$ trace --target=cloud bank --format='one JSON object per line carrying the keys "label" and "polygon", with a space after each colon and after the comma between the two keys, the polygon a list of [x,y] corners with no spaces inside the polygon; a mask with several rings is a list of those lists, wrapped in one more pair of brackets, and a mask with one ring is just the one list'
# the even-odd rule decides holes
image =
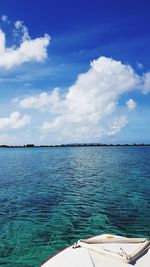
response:
{"label": "cloud bank", "polygon": [[50,112],[50,120],[43,123],[42,130],[43,135],[53,132],[58,136],[62,138],[62,141],[68,140],[73,141],[78,141],[99,140],[103,137],[115,135],[128,123],[127,111],[132,110],[136,107],[136,103],[132,98],[123,106],[127,106],[126,111],[124,113],[120,111],[119,102],[120,97],[124,94],[136,90],[141,90],[144,92],[150,90],[149,73],[145,74],[142,76],[137,75],[131,66],[112,59],[104,57],[101,57],[96,60],[93,60],[90,65],[90,69],[85,73],[79,75],[76,81],[68,90],[64,97],[61,95],[61,91],[57,88],[53,90],[49,95],[47,92],[35,96],[31,96],[21,100],[19,105],[23,108],[27,108],[40,110]]}

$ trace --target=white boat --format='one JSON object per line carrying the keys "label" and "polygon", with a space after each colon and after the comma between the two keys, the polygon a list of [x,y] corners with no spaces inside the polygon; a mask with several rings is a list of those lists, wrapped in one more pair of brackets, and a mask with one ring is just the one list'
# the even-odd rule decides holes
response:
{"label": "white boat", "polygon": [[150,239],[144,238],[128,238],[121,236],[104,234],[98,236],[80,240],[72,246],[69,247],[54,256],[45,262],[41,267],[126,267],[129,265],[137,267],[150,267]]}

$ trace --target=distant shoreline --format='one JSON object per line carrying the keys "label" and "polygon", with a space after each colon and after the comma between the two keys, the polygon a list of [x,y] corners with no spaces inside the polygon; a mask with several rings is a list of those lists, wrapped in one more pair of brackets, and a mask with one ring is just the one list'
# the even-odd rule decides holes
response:
{"label": "distant shoreline", "polygon": [[52,145],[36,145],[32,144],[20,145],[14,145],[16,146],[9,145],[11,146],[7,145],[0,145],[0,148],[44,148],[48,147],[46,148],[64,147],[139,147],[150,146],[150,144],[140,143],[142,144],[133,143],[135,144],[109,144],[93,143],[81,143],[77,144],[79,143],[75,144],[68,144]]}

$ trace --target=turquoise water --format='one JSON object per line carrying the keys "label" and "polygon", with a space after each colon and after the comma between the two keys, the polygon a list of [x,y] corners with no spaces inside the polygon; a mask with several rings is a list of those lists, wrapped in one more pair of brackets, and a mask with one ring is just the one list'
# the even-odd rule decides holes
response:
{"label": "turquoise water", "polygon": [[150,236],[150,147],[72,147],[68,148],[51,148],[5,149],[0,150],[0,248],[0,266],[11,267],[39,267],[47,258],[80,238],[86,237],[103,233],[114,233],[129,236]]}

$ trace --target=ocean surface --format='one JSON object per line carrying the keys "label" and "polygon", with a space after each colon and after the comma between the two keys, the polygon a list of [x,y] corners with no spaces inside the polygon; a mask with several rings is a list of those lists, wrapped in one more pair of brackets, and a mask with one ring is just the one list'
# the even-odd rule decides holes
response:
{"label": "ocean surface", "polygon": [[130,237],[134,236],[141,237],[150,237],[150,147],[63,147],[61,148],[44,148],[0,149],[0,266],[7,267],[38,267],[50,256],[81,238],[87,237],[104,233],[111,233],[124,235]]}

